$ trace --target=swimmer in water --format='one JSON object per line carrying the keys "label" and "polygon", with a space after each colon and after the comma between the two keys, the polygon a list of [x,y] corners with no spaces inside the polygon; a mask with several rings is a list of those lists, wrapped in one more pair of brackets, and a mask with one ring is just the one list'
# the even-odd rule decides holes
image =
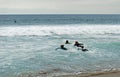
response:
{"label": "swimmer in water", "polygon": [[66,44],[71,44],[67,39],[65,43]]}
{"label": "swimmer in water", "polygon": [[75,46],[79,47],[84,48],[83,44],[78,42],[79,41],[75,41],[74,47]]}
{"label": "swimmer in water", "polygon": [[60,47],[55,49],[58,50],[56,49],[68,50],[68,49],[63,46],[65,45],[60,45]]}

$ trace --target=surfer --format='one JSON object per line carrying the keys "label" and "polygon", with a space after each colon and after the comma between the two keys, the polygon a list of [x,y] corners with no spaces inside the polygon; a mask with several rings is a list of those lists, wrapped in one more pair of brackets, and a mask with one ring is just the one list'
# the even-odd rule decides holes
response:
{"label": "surfer", "polygon": [[71,44],[67,39],[65,43],[66,44]]}
{"label": "surfer", "polygon": [[16,20],[14,20],[14,23],[16,23]]}
{"label": "surfer", "polygon": [[[88,51],[88,49],[85,49],[82,43],[80,43],[77,41],[76,40],[74,46],[81,47],[81,50],[85,52],[86,51]],[[80,48],[77,49],[80,50]]]}
{"label": "surfer", "polygon": [[79,47],[84,48],[83,44],[78,42],[79,41],[75,41],[74,47],[75,46]]}
{"label": "surfer", "polygon": [[68,50],[68,49],[63,46],[65,45],[60,45],[60,47],[55,49],[58,50],[56,49]]}
{"label": "surfer", "polygon": [[68,49],[63,46],[65,45],[61,45],[60,48],[64,50],[66,50]]}

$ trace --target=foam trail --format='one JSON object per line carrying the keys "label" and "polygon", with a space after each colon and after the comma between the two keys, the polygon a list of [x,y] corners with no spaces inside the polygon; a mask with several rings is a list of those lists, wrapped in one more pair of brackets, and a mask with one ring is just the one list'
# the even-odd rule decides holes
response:
{"label": "foam trail", "polygon": [[14,27],[16,26],[12,27],[13,26],[9,27],[0,27],[0,36],[20,36],[27,35],[25,36],[34,35],[51,35],[55,34],[59,35],[64,34],[85,34],[83,35],[88,34],[114,34],[119,35],[120,33],[120,26],[118,25],[110,25],[112,26],[104,25],[93,26],[89,25],[81,26],[77,25],[69,26],[65,26],[61,25],[63,26],[26,26],[22,27],[24,26]]}

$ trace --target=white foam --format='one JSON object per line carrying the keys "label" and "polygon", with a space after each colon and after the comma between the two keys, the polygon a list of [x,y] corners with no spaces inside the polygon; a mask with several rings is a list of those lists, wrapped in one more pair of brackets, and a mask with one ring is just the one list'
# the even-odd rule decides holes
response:
{"label": "white foam", "polygon": [[64,34],[120,34],[120,26],[118,25],[108,25],[110,26],[104,25],[99,25],[95,26],[89,25],[81,26],[77,25],[67,26],[60,25],[62,26],[58,25],[60,26],[56,25],[58,26],[16,26],[12,27],[14,26],[4,27],[0,27],[0,36],[14,36],[29,35],[27,36],[32,35],[51,35],[55,34],[59,35]]}

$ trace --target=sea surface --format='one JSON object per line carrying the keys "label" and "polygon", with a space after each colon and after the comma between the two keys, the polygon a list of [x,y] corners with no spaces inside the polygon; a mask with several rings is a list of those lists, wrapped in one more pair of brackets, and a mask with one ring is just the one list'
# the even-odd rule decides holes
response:
{"label": "sea surface", "polygon": [[[91,15],[83,14],[60,14],[62,15],[56,14],[42,14],[40,15],[0,15],[0,77],[49,77],[63,75],[80,73],[87,72],[103,71],[116,70],[120,70],[120,15],[118,14],[114,15],[110,14],[101,14],[103,15],[97,14],[89,14]],[[74,47],[74,43],[75,41],[79,41],[79,42],[84,44],[85,48],[89,50],[87,52],[83,52],[76,47]],[[59,47],[61,47],[59,46],[63,44],[69,50],[55,49]],[[69,40],[71,44],[65,44],[65,40]]]}

